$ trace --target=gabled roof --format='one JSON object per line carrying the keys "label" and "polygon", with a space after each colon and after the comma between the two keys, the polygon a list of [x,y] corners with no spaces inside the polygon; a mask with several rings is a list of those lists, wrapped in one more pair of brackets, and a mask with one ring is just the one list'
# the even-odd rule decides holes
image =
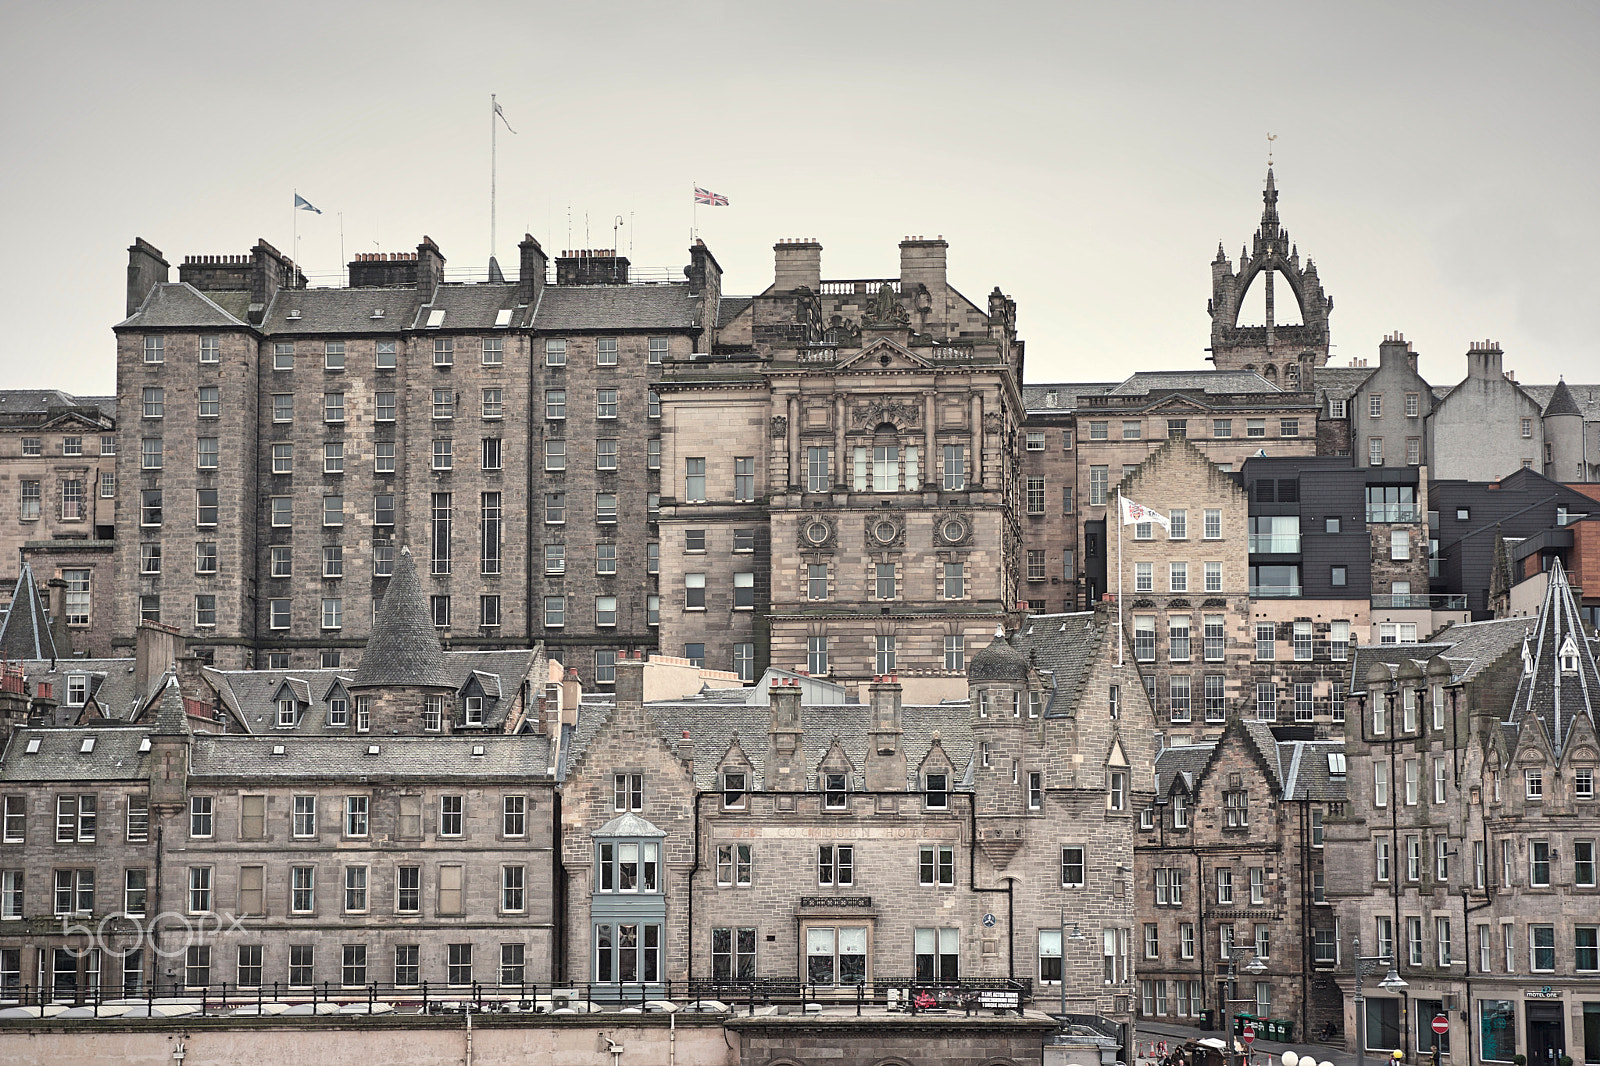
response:
{"label": "gabled roof", "polygon": [[[494,331],[522,327],[530,312],[527,306],[519,303],[519,286],[504,284],[475,284],[469,285],[447,284],[438,287],[429,302],[418,308],[412,327],[419,329],[426,327],[435,312],[444,312],[438,327],[441,331],[468,330],[490,333]],[[511,311],[504,326],[498,324],[501,311]]]}
{"label": "gabled roof", "polygon": [[1313,377],[1315,389],[1323,398],[1330,397],[1342,399],[1348,399],[1355,394],[1371,375],[1377,372],[1377,367],[1366,366],[1362,367],[1334,366],[1316,367]]}
{"label": "gabled roof", "polygon": [[[1507,721],[1520,727],[1531,718],[1540,722],[1552,749],[1559,758],[1569,740],[1574,721],[1582,716],[1595,726],[1600,705],[1600,679],[1593,648],[1584,631],[1581,618],[1564,570],[1557,559],[1549,573],[1545,597],[1525,653],[1525,665]],[[1563,664],[1564,650],[1571,657]]]}
{"label": "gabled roof", "polygon": [[457,687],[444,666],[444,652],[429,613],[428,603],[409,548],[402,547],[352,686],[361,688],[383,686],[415,686],[453,689]]}
{"label": "gabled roof", "polygon": [[1157,796],[1165,796],[1169,794],[1175,781],[1181,782],[1184,792],[1192,794],[1196,781],[1209,762],[1216,747],[1216,741],[1209,741],[1204,743],[1167,747],[1157,756],[1156,769]]}
{"label": "gabled roof", "polygon": [[17,584],[10,606],[0,627],[0,656],[7,660],[56,660],[57,653],[50,627],[50,620],[39,592],[29,562],[23,558]]}
{"label": "gabled roof", "polygon": [[1282,799],[1292,801],[1344,802],[1347,798],[1347,775],[1330,773],[1329,755],[1344,753],[1344,744],[1342,740],[1278,741],[1279,762],[1285,769]]}
{"label": "gabled roof", "polygon": [[605,330],[642,329],[652,328],[680,330],[696,327],[701,302],[699,297],[691,295],[687,283],[658,285],[576,286],[546,286],[529,324],[533,329],[545,332],[592,332]]}
{"label": "gabled roof", "polygon": [[1235,370],[1177,371],[1147,371],[1135,373],[1110,390],[1113,395],[1145,395],[1155,392],[1178,390],[1199,390],[1208,393],[1283,393],[1282,389],[1258,374],[1250,371]]}
{"label": "gabled roof", "polygon": [[549,744],[543,734],[501,735],[327,737],[323,736],[250,736],[236,735],[202,735],[195,738],[190,755],[191,779],[238,778],[295,780],[304,778],[363,779],[372,777],[446,781],[479,779],[491,776],[511,776],[548,781]]}
{"label": "gabled roof", "polygon": [[153,287],[138,311],[115,327],[120,329],[196,328],[201,327],[232,328],[249,328],[248,323],[236,317],[207,295],[186,282],[157,284]]}

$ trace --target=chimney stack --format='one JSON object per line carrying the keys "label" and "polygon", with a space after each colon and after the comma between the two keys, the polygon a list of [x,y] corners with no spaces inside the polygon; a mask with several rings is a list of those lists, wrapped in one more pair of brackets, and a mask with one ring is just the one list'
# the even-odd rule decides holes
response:
{"label": "chimney stack", "polygon": [[821,282],[821,245],[814,238],[780,240],[774,247],[775,259],[775,274],[774,289],[778,291],[790,291],[801,288],[806,288],[819,293]]}
{"label": "chimney stack", "polygon": [[865,782],[868,791],[905,791],[908,767],[902,744],[902,687],[895,675],[875,677],[869,687],[871,723],[868,752],[865,765]]}
{"label": "chimney stack", "polygon": [[642,704],[644,697],[643,688],[645,661],[642,652],[630,652],[624,651],[619,653],[616,665],[614,692],[616,703],[619,707],[625,703]]}
{"label": "chimney stack", "polygon": [[1490,380],[1503,377],[1503,353],[1498,343],[1492,341],[1472,342],[1467,354],[1469,378],[1477,378]]}
{"label": "chimney stack", "polygon": [[417,267],[416,274],[419,297],[425,302],[431,301],[434,292],[444,279],[444,265],[446,261],[439,248],[426,234],[417,248]]}
{"label": "chimney stack", "polygon": [[794,792],[803,791],[806,786],[806,772],[803,753],[803,728],[801,716],[802,686],[797,679],[777,676],[769,690],[769,742],[767,762],[767,786],[770,791]]}
{"label": "chimney stack", "polygon": [[546,283],[548,257],[537,240],[530,234],[525,234],[524,238],[519,244],[520,257],[519,300],[530,307],[537,305]]}
{"label": "chimney stack", "polygon": [[159,250],[142,238],[137,238],[129,248],[129,261],[127,273],[126,316],[130,317],[137,312],[155,285],[168,282],[170,266]]}

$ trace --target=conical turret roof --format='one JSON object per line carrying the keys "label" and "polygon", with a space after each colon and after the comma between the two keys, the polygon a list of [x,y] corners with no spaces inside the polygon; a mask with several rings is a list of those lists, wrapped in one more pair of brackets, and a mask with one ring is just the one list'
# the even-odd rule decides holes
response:
{"label": "conical turret roof", "polygon": [[409,548],[402,549],[351,687],[412,686],[454,688],[445,667],[443,649],[429,613],[428,604]]}
{"label": "conical turret roof", "polygon": [[974,655],[968,665],[968,681],[998,681],[1027,682],[1029,669],[1027,661],[1007,640],[1002,629],[998,627],[992,643]]}
{"label": "conical turret roof", "polygon": [[169,674],[165,685],[156,705],[155,735],[183,735],[190,732],[187,714],[178,682],[174,675]]}
{"label": "conical turret roof", "polygon": [[55,660],[57,655],[47,611],[41,598],[29,562],[23,560],[10,608],[0,626],[0,657],[9,660]]}
{"label": "conical turret roof", "polygon": [[1565,384],[1564,379],[1560,379],[1557,384],[1543,413],[1546,417],[1563,415],[1578,416],[1582,413],[1569,389]]}

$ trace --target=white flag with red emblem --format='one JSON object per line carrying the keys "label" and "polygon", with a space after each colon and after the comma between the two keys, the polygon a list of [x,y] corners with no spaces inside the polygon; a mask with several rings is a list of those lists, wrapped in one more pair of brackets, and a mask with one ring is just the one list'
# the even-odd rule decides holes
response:
{"label": "white flag with red emblem", "polygon": [[1152,522],[1161,526],[1170,533],[1171,528],[1169,519],[1165,516],[1154,510],[1137,503],[1128,498],[1119,496],[1122,525]]}

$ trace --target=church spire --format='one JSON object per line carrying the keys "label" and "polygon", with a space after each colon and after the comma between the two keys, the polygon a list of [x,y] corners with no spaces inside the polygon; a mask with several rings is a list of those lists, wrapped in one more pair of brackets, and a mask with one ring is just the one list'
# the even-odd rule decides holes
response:
{"label": "church spire", "polygon": [[[1275,178],[1272,166],[1269,164],[1263,196],[1264,205],[1261,226],[1261,236],[1269,241],[1274,241],[1278,236],[1281,226],[1277,206],[1278,194],[1275,184]],[[1282,248],[1276,249],[1281,254]]]}

